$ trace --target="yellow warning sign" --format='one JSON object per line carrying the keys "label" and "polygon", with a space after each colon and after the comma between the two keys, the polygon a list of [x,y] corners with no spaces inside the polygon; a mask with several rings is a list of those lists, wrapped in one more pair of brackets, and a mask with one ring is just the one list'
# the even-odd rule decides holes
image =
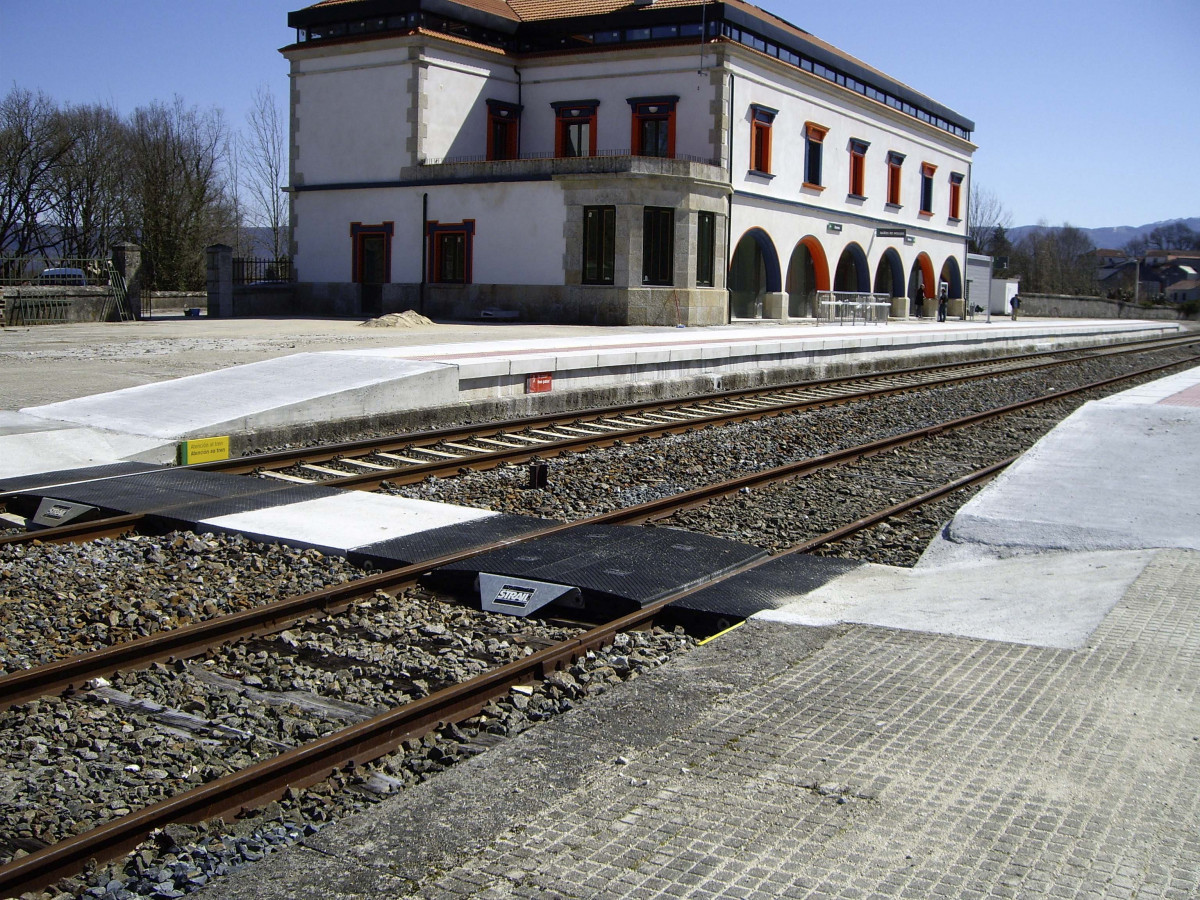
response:
{"label": "yellow warning sign", "polygon": [[178,450],[178,461],[180,465],[188,465],[229,459],[230,455],[230,438],[226,436],[190,440],[180,443]]}

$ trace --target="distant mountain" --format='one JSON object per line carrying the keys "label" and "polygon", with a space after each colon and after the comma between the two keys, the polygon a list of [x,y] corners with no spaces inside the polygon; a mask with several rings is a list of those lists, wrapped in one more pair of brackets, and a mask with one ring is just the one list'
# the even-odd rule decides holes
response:
{"label": "distant mountain", "polygon": [[[1120,226],[1089,229],[1081,227],[1080,231],[1086,234],[1098,249],[1121,249],[1133,239],[1143,237],[1156,228],[1180,222],[1186,225],[1194,231],[1200,232],[1200,217],[1168,220],[1137,226]],[[1006,233],[1010,241],[1015,243],[1028,233],[1046,230],[1047,226],[1032,225],[1034,226],[1019,226],[1008,229]]]}

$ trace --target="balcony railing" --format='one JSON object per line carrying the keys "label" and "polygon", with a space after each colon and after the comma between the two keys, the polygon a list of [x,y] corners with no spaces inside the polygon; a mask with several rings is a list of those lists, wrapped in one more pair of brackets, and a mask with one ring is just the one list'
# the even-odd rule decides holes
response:
{"label": "balcony railing", "polygon": [[577,157],[557,156],[549,152],[524,152],[514,159],[489,159],[484,155],[467,155],[438,158],[427,158],[419,161],[419,166],[435,166],[469,164],[478,164],[501,165],[505,163],[552,160],[567,163],[576,163],[592,159],[617,159],[674,160],[691,163],[720,166],[722,161],[688,154],[676,154],[671,157],[661,157],[635,153],[630,148],[599,150],[594,156],[581,156]]}

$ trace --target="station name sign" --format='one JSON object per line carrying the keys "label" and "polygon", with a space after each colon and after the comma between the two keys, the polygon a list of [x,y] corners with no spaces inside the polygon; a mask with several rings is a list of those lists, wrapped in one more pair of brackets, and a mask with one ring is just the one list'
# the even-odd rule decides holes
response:
{"label": "station name sign", "polygon": [[903,228],[876,228],[876,236],[882,238],[890,238],[903,239],[907,237],[907,230]]}

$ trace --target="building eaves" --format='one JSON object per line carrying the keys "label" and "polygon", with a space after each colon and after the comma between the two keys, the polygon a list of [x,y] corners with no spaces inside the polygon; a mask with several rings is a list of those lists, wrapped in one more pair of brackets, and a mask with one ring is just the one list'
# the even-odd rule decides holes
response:
{"label": "building eaves", "polygon": [[478,23],[511,33],[525,25],[541,31],[554,22],[599,25],[598,20],[614,16],[622,20],[646,18],[647,23],[668,10],[695,9],[700,16],[711,9],[710,19],[721,18],[795,50],[851,77],[878,87],[969,132],[975,131],[975,123],[948,107],[778,16],[744,0],[658,0],[640,5],[631,0],[321,0],[289,16],[289,24],[299,27],[323,14],[339,15],[351,8],[365,16],[386,14],[400,7],[426,10],[454,17],[480,18]]}

